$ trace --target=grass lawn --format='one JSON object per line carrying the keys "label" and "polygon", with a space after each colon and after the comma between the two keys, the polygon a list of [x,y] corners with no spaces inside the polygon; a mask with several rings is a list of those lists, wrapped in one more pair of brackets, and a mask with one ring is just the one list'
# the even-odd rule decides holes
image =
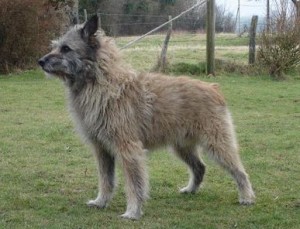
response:
{"label": "grass lawn", "polygon": [[[266,77],[251,77],[220,75],[213,79],[202,76],[196,76],[200,79],[219,83],[231,109],[237,131],[243,162],[249,174],[257,195],[257,204],[247,207],[237,204],[237,192],[234,182],[223,170],[205,156],[207,171],[203,186],[196,195],[179,195],[178,190],[187,183],[188,175],[185,166],[173,156],[164,150],[151,153],[148,160],[151,188],[149,201],[144,206],[144,217],[139,221],[127,221],[116,217],[125,211],[126,203],[124,194],[122,173],[118,170],[119,186],[109,207],[104,210],[90,209],[84,203],[97,195],[97,184],[96,167],[89,149],[82,143],[74,132],[65,104],[65,95],[63,86],[57,79],[46,79],[41,71],[35,70],[8,76],[0,76],[0,228],[140,228],[237,228],[246,229],[250,228],[297,229],[300,224],[300,82],[297,78],[282,82],[275,82]],[[155,59],[157,52],[140,45],[140,49],[132,48],[124,51],[124,58],[138,69],[147,71]],[[177,50],[173,49],[177,52],[176,59],[185,59],[179,54],[188,55],[188,50]],[[128,42],[124,40],[118,40],[119,44]],[[225,47],[228,43],[217,41]]]}

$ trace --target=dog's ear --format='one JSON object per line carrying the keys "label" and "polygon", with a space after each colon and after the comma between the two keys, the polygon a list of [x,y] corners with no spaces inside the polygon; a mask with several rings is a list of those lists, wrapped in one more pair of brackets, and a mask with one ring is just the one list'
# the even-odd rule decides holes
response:
{"label": "dog's ear", "polygon": [[97,32],[98,28],[98,16],[96,15],[92,16],[84,25],[84,26],[81,31],[81,35],[84,40],[87,40]]}

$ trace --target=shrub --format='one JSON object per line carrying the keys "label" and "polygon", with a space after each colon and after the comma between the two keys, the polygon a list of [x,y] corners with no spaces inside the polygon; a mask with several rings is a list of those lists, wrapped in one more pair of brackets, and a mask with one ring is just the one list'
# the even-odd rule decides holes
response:
{"label": "shrub", "polygon": [[55,25],[55,19],[53,22],[54,15],[45,13],[47,8],[45,4],[48,1],[32,0],[13,0],[15,1],[0,0],[0,73],[7,73],[13,70],[27,68],[35,64],[36,60],[40,54],[46,50],[53,33],[57,28]]}
{"label": "shrub", "polygon": [[288,71],[299,65],[300,61],[300,38],[299,40],[300,33],[296,30],[291,30],[283,33],[269,34],[265,32],[262,33],[260,47],[258,53],[258,59],[268,68],[270,76],[276,79],[284,79],[284,74]]}
{"label": "shrub", "polygon": [[268,68],[270,76],[276,79],[285,79],[284,75],[286,73],[300,64],[300,36],[299,21],[295,20],[295,17],[287,12],[287,1],[281,1],[278,10],[277,14],[273,14],[272,22],[270,26],[273,33],[270,33],[265,31],[261,34],[260,45],[258,52],[258,58],[259,62]]}
{"label": "shrub", "polygon": [[203,62],[197,64],[181,63],[183,62],[179,63],[178,63],[171,65],[168,71],[172,72],[173,74],[180,75],[201,75],[206,74],[206,64]]}

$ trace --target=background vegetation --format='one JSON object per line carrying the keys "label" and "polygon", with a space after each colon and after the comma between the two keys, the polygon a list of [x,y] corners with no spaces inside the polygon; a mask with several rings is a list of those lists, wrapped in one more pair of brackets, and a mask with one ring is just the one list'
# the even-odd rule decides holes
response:
{"label": "background vegetation", "polygon": [[[90,1],[82,0],[18,0],[12,1],[0,0],[0,73],[8,73],[13,71],[31,68],[35,66],[36,60],[48,49],[49,41],[66,30],[72,23],[83,22],[83,9],[87,9],[89,15],[101,12],[102,27],[108,35],[116,36],[140,34],[148,31],[167,21],[169,15],[175,16],[197,1],[193,0],[187,2],[182,0],[170,1],[160,0],[162,1],[143,0],[139,1],[123,0],[114,0],[110,1],[104,0],[94,0]],[[205,8],[198,8],[180,20],[174,23],[174,30],[195,31],[200,31],[205,29]],[[233,15],[229,13],[222,7],[217,7],[217,31],[233,31],[234,27],[233,19]]]}
{"label": "background vegetation", "polygon": [[[183,0],[142,0],[138,1],[128,0],[93,0],[89,1],[83,0],[18,0],[14,1],[0,0],[0,73],[6,73],[35,67],[37,59],[45,53],[48,48],[50,40],[66,30],[71,23],[83,22],[83,8],[90,14],[100,13],[102,27],[107,34],[113,36],[120,36],[144,33],[166,21],[169,15],[177,15],[200,0],[187,1]],[[229,63],[223,59],[218,59],[216,63],[229,73],[236,71],[243,74],[248,73],[260,74],[266,70],[275,79],[284,79],[293,71],[299,67],[300,53],[298,2],[294,0],[294,8],[290,9],[287,1],[275,0],[278,8],[274,12],[266,31],[263,31],[257,42],[260,48],[258,54],[259,60],[255,66],[238,65],[234,62],[240,62],[240,58]],[[198,7],[172,24],[175,32],[185,32],[194,33],[195,37],[206,30],[206,7]],[[233,32],[235,28],[235,21],[232,14],[223,7],[216,5],[216,32]],[[206,63],[196,64],[191,72],[201,72]],[[193,47],[194,52],[203,52],[195,40]],[[186,62],[179,66],[181,71],[191,63]],[[176,50],[186,41],[182,39],[181,44],[177,44]],[[169,56],[175,54],[170,52]],[[193,62],[198,61],[197,57]],[[227,57],[231,56],[229,52]],[[157,47],[161,46],[161,42]]]}
{"label": "background vegetation", "polygon": [[[300,16],[297,12],[299,7],[296,7],[297,11],[293,11],[289,6],[289,2],[281,0],[277,11],[273,12],[272,20],[269,24],[269,31],[265,30],[260,34],[260,39],[258,53],[258,58],[262,65],[263,65],[267,68],[270,75],[273,79],[281,80],[285,79],[285,76],[287,72],[296,67],[299,66],[300,60]],[[293,1],[296,6],[300,6],[300,1]]]}
{"label": "background vegetation", "polygon": [[39,26],[39,22],[37,19],[38,10],[36,9],[39,7],[32,6],[33,1],[28,0],[22,1],[10,1],[0,0],[0,68],[0,72],[5,72],[6,73],[10,71],[12,67],[17,67],[22,68],[26,66],[32,59],[38,55],[38,47],[41,43],[39,39],[43,39],[45,37],[39,37],[40,33],[36,34],[36,31]]}
{"label": "background vegetation", "polygon": [[49,46],[49,41],[59,34],[60,28],[65,25],[62,12],[56,11],[49,0],[16,0],[12,1],[4,0],[0,0],[0,73],[8,73],[17,70],[22,70],[35,67],[38,57],[45,53]]}
{"label": "background vegetation", "polygon": [[[197,3],[199,0],[160,0],[156,1],[150,0],[142,0],[138,1],[132,0],[95,0],[91,1],[87,0],[81,0],[79,3],[79,12],[82,16],[84,8],[91,14],[101,12],[102,26],[106,33],[113,36],[136,35],[145,33],[165,22],[168,20],[168,15],[176,16],[183,11]],[[203,31],[206,27],[206,6],[199,7],[190,12],[178,20],[174,22],[173,28],[176,30],[193,31]],[[235,22],[233,14],[229,12],[222,6],[217,5],[216,10],[216,32],[234,32],[235,28]]]}

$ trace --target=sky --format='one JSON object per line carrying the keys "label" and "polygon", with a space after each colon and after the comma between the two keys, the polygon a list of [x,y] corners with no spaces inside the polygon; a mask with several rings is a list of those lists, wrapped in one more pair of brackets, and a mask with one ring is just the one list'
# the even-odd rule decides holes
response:
{"label": "sky", "polygon": [[[266,14],[266,4],[264,0],[257,1],[251,0],[253,1],[245,0],[240,0],[240,13],[241,17],[249,17],[255,15],[261,16],[265,16]],[[216,0],[216,4],[219,5],[224,5],[226,9],[233,13],[235,15],[237,14],[238,4],[238,0]]]}

